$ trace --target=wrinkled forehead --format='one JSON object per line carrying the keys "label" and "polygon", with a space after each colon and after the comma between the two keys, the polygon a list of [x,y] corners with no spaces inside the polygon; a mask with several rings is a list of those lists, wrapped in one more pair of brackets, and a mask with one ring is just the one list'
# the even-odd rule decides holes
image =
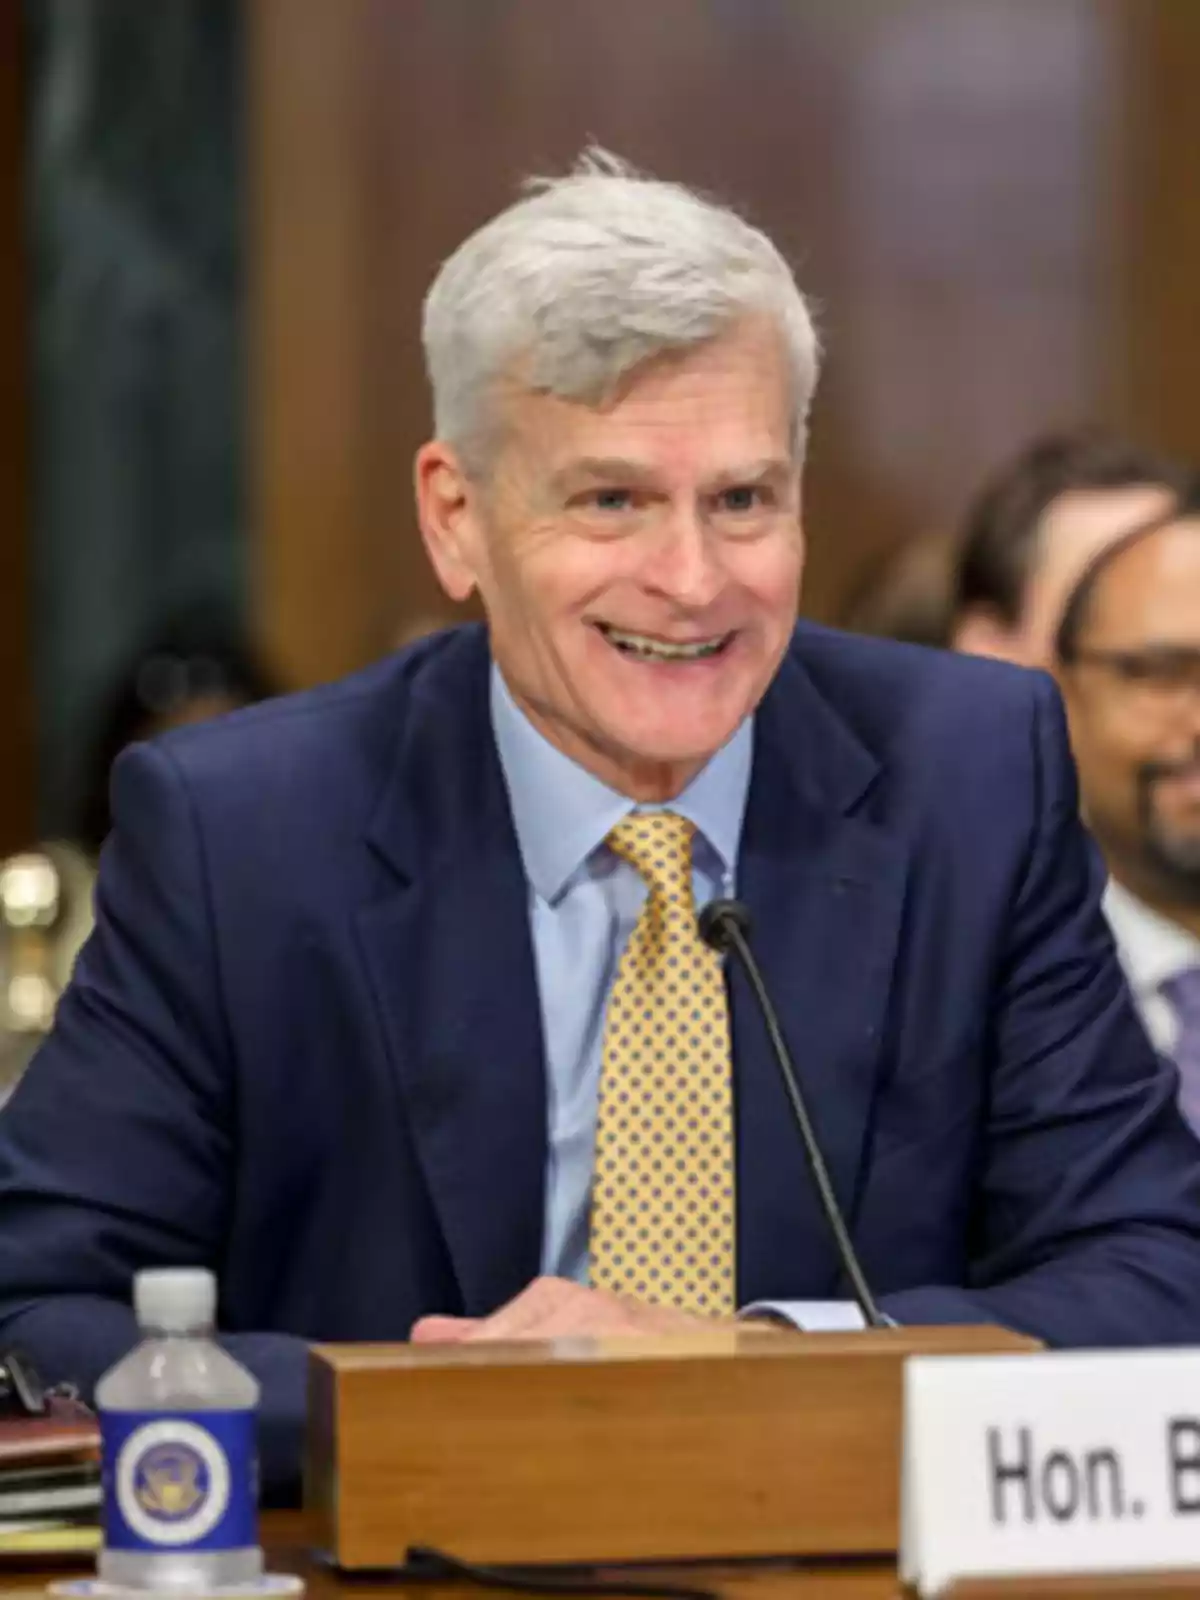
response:
{"label": "wrinkled forehead", "polygon": [[749,327],[689,350],[657,356],[631,372],[611,394],[601,398],[573,399],[524,388],[515,376],[497,397],[502,420],[501,443],[536,466],[540,475],[559,477],[577,462],[617,460],[666,477],[705,476],[768,459],[792,461],[794,407],[790,371],[780,339],[772,330]]}

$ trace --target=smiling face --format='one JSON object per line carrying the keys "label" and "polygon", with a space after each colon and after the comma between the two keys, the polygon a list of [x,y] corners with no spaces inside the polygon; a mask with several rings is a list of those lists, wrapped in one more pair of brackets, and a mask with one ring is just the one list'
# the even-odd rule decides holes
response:
{"label": "smiling face", "polygon": [[1112,558],[1110,567],[1099,574],[1082,618],[1077,650],[1060,671],[1087,818],[1116,877],[1141,898],[1171,915],[1200,909],[1200,522],[1183,518],[1149,534]]}
{"label": "smiling face", "polygon": [[725,742],[761,699],[783,656],[795,621],[803,561],[799,466],[793,455],[791,388],[781,343],[771,326],[747,322],[718,340],[638,369],[611,403],[599,408],[527,391],[512,392],[502,403],[502,430],[485,483],[470,480],[447,445],[427,444],[416,459],[422,532],[441,583],[459,601],[477,589],[487,612],[493,655],[516,702],[548,739],[611,786],[639,800],[671,799]]}

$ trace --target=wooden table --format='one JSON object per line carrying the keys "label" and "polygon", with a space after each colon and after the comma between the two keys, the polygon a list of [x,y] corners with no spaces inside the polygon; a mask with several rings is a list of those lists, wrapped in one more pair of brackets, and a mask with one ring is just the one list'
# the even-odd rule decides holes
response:
{"label": "wooden table", "polygon": [[[831,1561],[803,1563],[783,1562],[725,1566],[640,1568],[637,1575],[652,1575],[659,1580],[707,1587],[731,1600],[794,1597],[806,1600],[907,1600],[891,1561]],[[390,1583],[381,1578],[342,1578],[309,1555],[303,1516],[298,1513],[268,1513],[263,1520],[262,1533],[270,1570],[295,1572],[304,1578],[310,1600],[392,1600],[399,1596],[423,1597],[427,1600],[476,1600],[487,1591],[468,1583]],[[948,1600],[1066,1600],[1097,1600],[1101,1594],[1112,1600],[1195,1600],[1200,1591],[1200,1578],[1191,1573],[1183,1581],[1165,1574],[1124,1583],[1083,1578],[1053,1581],[1029,1581],[1016,1588],[979,1583],[956,1586]],[[40,1600],[50,1578],[87,1575],[83,1564],[63,1569],[0,1563],[0,1600]]]}
{"label": "wooden table", "polygon": [[[744,1595],[760,1600],[799,1596],[801,1600],[829,1596],[831,1600],[897,1600],[903,1593],[897,1581],[894,1563],[868,1562],[821,1562],[801,1566],[791,1563],[653,1569],[659,1581],[692,1584],[713,1589],[735,1600]],[[478,1599],[486,1591],[472,1584],[397,1584],[360,1577],[344,1580],[308,1556],[302,1518],[297,1514],[275,1514],[266,1516],[263,1535],[272,1569],[301,1573],[313,1600],[394,1600],[398,1594],[440,1600]]]}
{"label": "wooden table", "polygon": [[[911,1593],[900,1586],[893,1561],[829,1561],[803,1563],[787,1562],[718,1566],[637,1568],[637,1575],[710,1589],[729,1600],[772,1600],[795,1597],[805,1600],[912,1600]],[[395,1600],[397,1596],[445,1600],[477,1600],[486,1593],[520,1592],[488,1590],[472,1584],[437,1583],[401,1584],[359,1577],[344,1580],[309,1556],[300,1514],[267,1515],[262,1532],[272,1570],[294,1571],[305,1578],[310,1600]],[[981,1580],[954,1585],[945,1600],[1101,1600],[1196,1600],[1200,1593],[1200,1574],[1174,1575],[1165,1573],[1128,1580],[1089,1577],[1016,1580],[995,1585]]]}
{"label": "wooden table", "polygon": [[[734,1600],[744,1595],[760,1600],[799,1596],[801,1600],[829,1596],[831,1600],[894,1600],[902,1594],[892,1563],[822,1563],[800,1567],[784,1563],[743,1567],[668,1568],[654,1569],[658,1579],[709,1587]],[[486,1591],[472,1584],[400,1584],[363,1577],[344,1579],[309,1556],[303,1518],[299,1513],[268,1513],[263,1517],[262,1534],[270,1570],[295,1572],[305,1579],[310,1600],[396,1600],[396,1596],[430,1600],[478,1600]],[[87,1568],[57,1569],[0,1563],[0,1600],[29,1600],[42,1595],[49,1578],[85,1575]]]}

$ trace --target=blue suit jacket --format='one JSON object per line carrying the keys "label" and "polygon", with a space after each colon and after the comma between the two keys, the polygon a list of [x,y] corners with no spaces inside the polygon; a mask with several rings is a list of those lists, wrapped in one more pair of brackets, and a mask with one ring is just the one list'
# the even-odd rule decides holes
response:
{"label": "blue suit jacket", "polygon": [[[0,1339],[24,1343],[52,1376],[91,1381],[133,1343],[130,1276],[142,1264],[211,1264],[220,1273],[220,1327],[263,1384],[264,1480],[277,1489],[296,1475],[307,1340],[402,1339],[423,1312],[488,1313],[538,1274],[546,1162],[545,1070],[523,874],[489,721],[487,639],[473,627],[437,637],[345,683],[252,710],[127,753],[114,776],[115,831],[101,866],[97,925],[48,1041],[0,1121]],[[886,1311],[903,1322],[997,1320],[1064,1346],[1200,1340],[1200,1151],[1174,1109],[1174,1077],[1154,1057],[1133,1014],[1098,906],[1099,872],[1082,828],[1057,696],[1040,676],[802,626],[761,708],[737,881],[861,1256]],[[845,1291],[759,1018],[735,976],[732,987],[738,1149],[740,1299],[829,1297]]]}

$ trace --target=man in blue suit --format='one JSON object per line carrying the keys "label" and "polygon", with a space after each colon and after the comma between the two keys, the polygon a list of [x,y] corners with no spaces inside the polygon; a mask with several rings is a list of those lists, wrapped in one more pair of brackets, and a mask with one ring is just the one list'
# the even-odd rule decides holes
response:
{"label": "man in blue suit", "polygon": [[129,1279],[146,1264],[207,1264],[219,1272],[221,1336],[263,1382],[265,1480],[280,1489],[297,1471],[307,1341],[665,1331],[768,1302],[805,1327],[846,1294],[759,1016],[739,982],[695,936],[695,907],[725,893],[743,900],[863,1263],[887,1314],[900,1322],[1000,1321],[1058,1345],[1172,1343],[1200,1338],[1200,1155],[1131,1009],[1099,908],[1100,872],[1080,825],[1058,698],[1042,676],[795,625],[801,567],[800,472],[817,352],[805,302],[772,244],[730,212],[598,157],[533,192],[464,244],[438,275],[424,317],[438,435],[416,462],[420,526],[442,584],[455,599],[481,595],[489,625],[439,635],[346,682],[169,736],[119,762],[93,936],[46,1045],[0,1121],[0,1337],[27,1345],[49,1375],[90,1382],[134,1342]]}

